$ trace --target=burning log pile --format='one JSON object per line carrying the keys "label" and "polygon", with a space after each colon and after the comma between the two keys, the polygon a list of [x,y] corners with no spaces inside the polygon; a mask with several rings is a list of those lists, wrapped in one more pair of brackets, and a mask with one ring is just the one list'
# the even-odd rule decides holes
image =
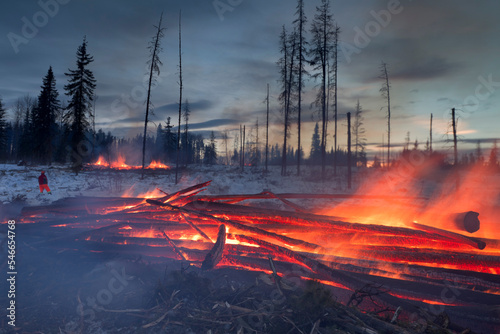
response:
{"label": "burning log pile", "polygon": [[[338,328],[353,332],[353,321],[367,330],[356,332],[376,333],[380,331],[399,333],[411,333],[415,326],[438,328],[448,333],[461,332],[471,324],[476,324],[478,329],[492,332],[500,330],[498,307],[500,303],[500,241],[477,238],[466,235],[479,230],[478,214],[470,211],[451,215],[448,222],[456,228],[451,231],[411,221],[405,227],[353,222],[346,218],[309,213],[289,200],[300,198],[327,198],[338,195],[275,194],[269,192],[253,195],[203,196],[199,195],[211,182],[206,182],[156,199],[128,198],[69,198],[58,201],[47,207],[28,207],[23,210],[23,221],[51,231],[51,239],[40,239],[39,243],[72,242],[84,244],[97,252],[117,252],[123,254],[140,254],[151,259],[167,258],[181,261],[204,271],[225,268],[264,273],[279,295],[287,300],[291,281],[302,284],[314,280],[331,289],[339,303],[335,317],[339,321]],[[191,312],[222,326],[245,328],[240,320],[242,315],[264,316],[266,312],[261,309],[219,300],[213,308]],[[236,204],[249,199],[277,199],[294,210],[267,209],[261,206]],[[182,305],[171,302],[168,310],[158,311],[156,319],[144,326],[158,326],[173,310],[182,309]],[[320,315],[308,331],[316,334],[323,324]],[[297,326],[286,313],[280,313],[279,318],[290,325]],[[394,323],[407,323],[407,329],[395,329]],[[390,321],[382,321],[368,314],[374,313]],[[278,317],[274,312],[268,312],[267,317]],[[350,306],[354,306],[366,313],[355,311]]]}

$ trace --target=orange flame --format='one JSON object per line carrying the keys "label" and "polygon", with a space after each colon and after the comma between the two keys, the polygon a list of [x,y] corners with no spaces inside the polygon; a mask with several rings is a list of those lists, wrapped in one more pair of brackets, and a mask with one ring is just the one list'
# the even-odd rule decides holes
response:
{"label": "orange flame", "polygon": [[170,167],[158,161],[154,160],[149,164],[150,165],[146,168],[151,169],[169,169]]}
{"label": "orange flame", "polygon": [[[126,163],[126,158],[120,153],[117,158],[113,161],[109,162],[101,155],[96,162],[91,165],[96,167],[111,168],[122,170],[127,170],[140,169],[141,166],[130,165]],[[150,169],[169,169],[170,167],[156,160],[154,160],[145,168]]]}

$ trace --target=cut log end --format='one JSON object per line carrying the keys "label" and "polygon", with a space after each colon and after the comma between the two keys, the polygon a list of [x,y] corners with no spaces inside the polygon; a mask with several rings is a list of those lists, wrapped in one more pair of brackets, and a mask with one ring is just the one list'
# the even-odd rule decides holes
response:
{"label": "cut log end", "polygon": [[466,211],[468,212],[459,213],[455,215],[454,221],[456,228],[471,233],[477,232],[480,228],[480,222],[478,218],[479,214],[479,213],[472,211]]}

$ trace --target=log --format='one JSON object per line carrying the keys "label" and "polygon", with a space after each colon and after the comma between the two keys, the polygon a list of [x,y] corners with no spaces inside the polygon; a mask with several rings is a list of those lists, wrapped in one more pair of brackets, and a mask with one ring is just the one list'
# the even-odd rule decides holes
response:
{"label": "log", "polygon": [[435,240],[446,241],[453,241],[460,244],[466,244],[481,249],[482,241],[472,242],[468,237],[460,238],[453,237],[453,234],[438,234],[420,229],[372,224],[353,223],[340,220],[333,220],[335,217],[296,212],[273,210],[243,206],[211,202],[192,202],[182,208],[194,212],[200,212],[196,210],[203,209],[203,214],[218,217],[224,217],[232,221],[241,220],[249,220],[255,223],[263,223],[274,224],[279,223],[287,225],[291,224],[303,228],[316,227],[324,229],[322,235],[328,234],[331,235],[348,232],[353,233],[368,233],[410,238],[418,238],[422,239],[429,238],[430,232]]}
{"label": "log", "polygon": [[213,242],[201,229],[192,222],[190,220],[185,214],[181,214],[185,222],[198,232],[200,235],[208,241],[211,242]]}
{"label": "log", "polygon": [[480,272],[485,273],[500,272],[500,257],[491,255],[484,255],[454,252],[449,252],[441,250],[427,249],[412,249],[401,247],[390,247],[384,246],[380,247],[372,246],[367,246],[353,249],[353,255],[360,258],[367,259],[373,259],[397,263],[417,264],[432,267],[444,268]]}
{"label": "log", "polygon": [[226,228],[224,224],[221,224],[219,228],[217,240],[210,252],[206,256],[202,263],[201,270],[209,270],[214,268],[219,262],[221,260],[226,240]]}
{"label": "log", "polygon": [[213,215],[197,211],[183,207],[176,207],[166,203],[151,199],[147,199],[147,203],[154,205],[163,207],[170,211],[186,213],[190,215],[206,218],[213,221],[218,221],[224,224],[224,223],[238,230],[249,232],[265,237],[273,239],[289,245],[298,246],[309,251],[325,251],[325,249],[315,244],[266,231],[259,228],[246,225],[241,222],[235,220],[220,218]]}
{"label": "log", "polygon": [[186,261],[186,259],[175,244],[168,236],[165,232],[162,232],[169,245],[170,245],[175,253],[176,253],[180,260]]}
{"label": "log", "polygon": [[486,247],[486,243],[482,240],[466,236],[434,227],[413,222],[408,225],[416,229],[443,236],[463,243],[475,248],[482,250]]}
{"label": "log", "polygon": [[392,196],[370,195],[348,194],[315,194],[293,193],[270,194],[269,192],[262,192],[257,194],[224,195],[211,195],[197,196],[192,200],[213,201],[230,201],[234,203],[254,199],[272,199],[276,197],[287,199],[350,199],[391,200],[395,199],[412,201],[417,200],[428,200],[428,197],[410,197]]}
{"label": "log", "polygon": [[182,196],[186,197],[190,197],[195,195],[204,190],[206,190],[201,188],[203,188],[209,185],[210,185],[211,181],[212,180],[205,182],[183,189],[180,190],[172,194],[166,196],[159,199],[160,201],[165,203],[174,201],[182,197]]}

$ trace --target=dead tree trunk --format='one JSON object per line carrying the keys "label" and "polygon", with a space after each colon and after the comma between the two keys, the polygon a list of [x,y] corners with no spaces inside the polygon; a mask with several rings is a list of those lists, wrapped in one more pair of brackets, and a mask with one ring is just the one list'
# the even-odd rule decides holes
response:
{"label": "dead tree trunk", "polygon": [[180,131],[181,125],[182,103],[182,94],[183,90],[182,71],[182,63],[181,40],[181,11],[179,14],[179,100],[178,121],[177,142],[176,159],[176,163],[175,184],[179,183],[178,182],[178,176],[180,153]]}
{"label": "dead tree trunk", "polygon": [[158,56],[161,49],[160,45],[160,41],[163,36],[163,32],[164,28],[161,27],[162,21],[163,12],[160,17],[159,23],[157,27],[157,31],[155,36],[149,47],[151,51],[151,60],[148,85],[148,91],[147,95],[146,108],[144,130],[143,140],[142,157],[142,177],[144,176],[145,162],[145,154],[146,144],[147,128],[149,112],[149,109],[151,101],[151,88],[155,73],[160,74],[159,66],[162,64]]}

